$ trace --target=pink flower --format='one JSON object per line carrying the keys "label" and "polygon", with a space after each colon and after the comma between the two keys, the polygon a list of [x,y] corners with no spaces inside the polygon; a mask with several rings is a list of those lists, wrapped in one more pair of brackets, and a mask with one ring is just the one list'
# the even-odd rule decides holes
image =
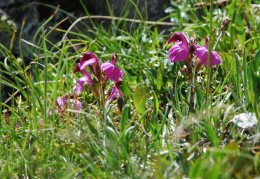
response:
{"label": "pink flower", "polygon": [[98,69],[99,67],[99,63],[97,57],[91,52],[86,52],[82,55],[84,56],[81,58],[79,65],[80,63],[80,70],[82,70],[89,66],[90,68],[94,73],[100,69]]}
{"label": "pink flower", "polygon": [[86,71],[86,67],[90,67],[91,70],[95,73],[98,71],[100,71],[100,68],[98,60],[96,56],[91,52],[85,52],[83,55],[82,59],[81,57],[80,63],[77,64],[73,72],[73,73],[80,72],[85,76],[83,77],[78,80],[79,84],[77,84],[75,89],[73,90],[78,92],[75,94],[78,94],[84,90],[84,84],[87,83],[91,86],[95,85],[94,84],[94,82],[91,77],[91,76],[87,70]]}
{"label": "pink flower", "polygon": [[116,82],[113,88],[109,97],[109,101],[112,101],[113,99],[123,95],[121,91],[119,90],[119,86],[122,85],[122,80],[120,77]]}
{"label": "pink flower", "polygon": [[[195,48],[195,52],[198,58],[202,61],[203,65],[207,67],[208,63],[208,51],[209,39],[209,35],[207,35],[206,40],[205,47],[204,47],[197,45],[196,50]],[[212,65],[219,65],[221,62],[221,60],[219,56],[215,51],[211,51],[210,54],[210,67],[212,67]]]}
{"label": "pink flower", "polygon": [[84,75],[84,76],[78,79],[78,85],[77,83],[75,89],[74,87],[74,91],[77,95],[80,94],[83,90],[84,92],[85,87],[84,89],[84,84],[90,84],[88,85],[92,86],[94,85],[94,81],[92,80],[91,76],[85,68],[83,69],[81,69],[81,66],[79,62],[76,66],[76,67],[73,72],[73,73],[80,72]]}
{"label": "pink flower", "polygon": [[77,95],[81,93],[85,89],[84,84],[88,84],[91,86],[95,85],[94,84],[94,82],[91,77],[91,76],[87,70],[86,71],[86,67],[90,67],[92,71],[96,71],[99,66],[97,57],[91,52],[85,52],[83,55],[83,56],[80,61],[81,62],[77,64],[73,72],[73,73],[80,72],[84,75],[84,76],[78,79],[78,83],[76,85],[74,89],[74,91]]}
{"label": "pink flower", "polygon": [[178,32],[177,32],[172,35],[172,37],[168,40],[168,44],[172,42],[174,42],[174,45],[170,48],[169,53],[169,57],[171,62],[178,61],[183,61],[188,56],[189,52],[189,47],[188,42],[186,38],[182,33]]}
{"label": "pink flower", "polygon": [[[70,94],[69,98],[70,104],[70,108],[76,110],[81,110],[82,106],[82,104],[78,99],[78,97],[73,94]],[[68,108],[68,96],[67,93],[64,97],[63,102],[64,107],[67,108]]]}
{"label": "pink flower", "polygon": [[[64,116],[66,116],[65,110],[68,108],[68,95],[65,95],[62,101],[61,97],[59,97],[56,99],[56,103],[57,109],[54,111],[58,112]],[[73,94],[70,94],[69,98],[70,104],[70,109],[79,110],[81,110],[82,106],[82,103],[77,99],[78,97]],[[52,111],[50,111],[49,115],[52,115]],[[75,113],[76,115],[78,114],[76,113]]]}
{"label": "pink flower", "polygon": [[116,81],[118,80],[118,78],[123,77],[124,77],[123,72],[116,66],[115,65],[115,64],[117,60],[117,56],[116,52],[115,52],[112,57],[112,59],[111,63],[107,62],[105,62],[101,65],[101,69],[106,73],[109,79]]}
{"label": "pink flower", "polygon": [[76,85],[73,90],[77,96],[78,95],[81,93],[85,90],[85,88],[84,84],[87,83],[87,79],[86,81],[85,77],[81,77],[83,78],[78,79],[78,83]]}

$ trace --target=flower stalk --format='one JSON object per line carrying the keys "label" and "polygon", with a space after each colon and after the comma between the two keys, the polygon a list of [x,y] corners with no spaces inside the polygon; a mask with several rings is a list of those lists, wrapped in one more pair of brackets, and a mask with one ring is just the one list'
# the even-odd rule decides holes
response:
{"label": "flower stalk", "polygon": [[[190,42],[188,42],[187,38],[181,33],[177,32],[172,35],[173,36],[169,39],[168,44],[174,42],[173,46],[170,48],[169,53],[170,62],[183,61],[187,67],[187,69],[186,73],[188,76],[190,83],[191,90],[190,97],[190,106],[194,105],[193,104],[193,100],[195,92],[194,88],[193,73],[193,69],[195,73],[195,79],[197,79],[197,75],[202,65],[212,67],[212,65],[219,65],[221,62],[221,60],[217,53],[214,51],[209,52],[208,47],[209,49],[209,35],[207,35],[206,40],[205,46],[203,47],[197,44],[192,38]],[[198,58],[200,58],[195,61],[194,70],[192,64],[193,57],[194,59],[195,53]],[[208,59],[208,55],[209,57],[209,62]]]}
{"label": "flower stalk", "polygon": [[[115,64],[117,60],[117,53],[115,52],[112,56],[111,64],[110,62],[104,62],[101,66],[98,59],[92,52],[85,52],[83,55],[82,59],[80,61],[76,66],[73,72],[73,73],[80,72],[83,74],[83,77],[79,78],[75,88],[74,89],[75,94],[79,94],[85,90],[85,85],[89,85],[92,92],[97,100],[100,110],[101,116],[105,116],[105,105],[106,101],[105,96],[105,90],[107,83],[109,79],[115,81],[115,86],[112,91],[111,94],[108,99],[108,102],[113,102],[111,101],[115,98],[121,97],[123,96],[122,92],[120,92],[118,88],[122,83],[122,79],[124,76],[122,71]],[[90,73],[86,70],[87,66],[90,70]]]}

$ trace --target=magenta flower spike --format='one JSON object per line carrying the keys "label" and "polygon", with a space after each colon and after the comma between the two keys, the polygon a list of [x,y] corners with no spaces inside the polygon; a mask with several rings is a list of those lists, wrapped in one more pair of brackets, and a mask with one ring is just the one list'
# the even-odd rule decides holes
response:
{"label": "magenta flower spike", "polygon": [[89,60],[92,59],[97,59],[97,57],[91,52],[84,52],[83,56],[80,61],[80,64],[84,63],[84,62]]}
{"label": "magenta flower spike", "polygon": [[85,52],[83,55],[82,59],[81,57],[80,64],[79,62],[73,72],[74,73],[81,71],[84,76],[90,76],[90,75],[85,68],[89,66],[91,69],[92,70],[96,70],[98,66],[99,66],[97,57],[91,52]]}
{"label": "magenta flower spike", "polygon": [[109,79],[116,81],[119,79],[117,78],[124,77],[123,73],[118,67],[113,64],[115,64],[117,60],[117,56],[116,52],[115,52],[112,57],[112,59],[111,63],[107,62],[105,62],[101,65],[101,69],[106,73]]}
{"label": "magenta flower spike", "polygon": [[[69,98],[70,102],[70,105],[71,109],[77,110],[81,110],[82,106],[81,102],[78,100],[77,101],[77,96],[73,95],[75,94],[70,94],[70,100]],[[64,107],[67,108],[68,108],[68,96],[67,93],[64,97],[63,102]]]}
{"label": "magenta flower spike", "polygon": [[[62,101],[61,97],[59,97],[56,99],[56,103],[57,109],[54,111],[58,112],[63,115],[66,116],[64,113],[64,110],[68,108],[68,95],[65,95]],[[78,97],[73,94],[70,94],[70,105],[71,109],[77,110],[81,110],[82,106],[82,103],[76,98]],[[52,115],[52,111],[50,111],[49,115]],[[77,113],[76,114],[77,116]]]}
{"label": "magenta flower spike", "polygon": [[86,76],[82,77],[78,79],[78,83],[76,85],[73,90],[74,90],[75,94],[79,95],[80,93],[84,91],[85,87],[84,88],[84,84],[90,84],[88,85],[93,86],[94,84],[94,83],[90,76]]}
{"label": "magenta flower spike", "polygon": [[[56,100],[56,108],[55,112],[58,112],[62,114],[63,109],[64,110],[62,101],[61,97],[58,97]],[[50,110],[49,114],[51,117],[52,113],[52,110]]]}
{"label": "magenta flower spike", "polygon": [[172,35],[172,37],[168,40],[168,44],[172,42],[174,42],[174,45],[170,48],[169,53],[169,57],[171,62],[178,61],[183,61],[188,56],[189,52],[189,47],[188,42],[186,38],[182,33],[178,32],[177,32]]}
{"label": "magenta flower spike", "polygon": [[93,58],[91,59],[90,59],[87,61],[82,62],[81,67],[80,65],[80,70],[82,70],[86,68],[87,66],[91,66],[95,67],[97,65],[98,61],[97,59]]}
{"label": "magenta flower spike", "polygon": [[112,57],[111,64],[115,65],[115,64],[117,60],[117,53],[115,51]]}
{"label": "magenta flower spike", "polygon": [[93,86],[94,85],[94,81],[92,80],[91,76],[87,70],[85,69],[81,69],[81,67],[80,63],[78,63],[75,68],[73,72],[74,73],[81,71],[80,72],[84,75],[83,79],[84,78],[86,82],[90,84],[90,86]]}
{"label": "magenta flower spike", "polygon": [[123,95],[121,91],[119,90],[119,86],[122,85],[122,80],[120,77],[116,82],[113,88],[109,97],[109,101],[111,101],[115,98],[120,97],[118,96]]}
{"label": "magenta flower spike", "polygon": [[[196,50],[195,48],[195,52],[198,58],[202,61],[203,65],[207,67],[208,65],[208,49],[209,39],[209,35],[207,35],[206,40],[205,47],[204,47],[197,45]],[[211,51],[210,54],[210,67],[212,67],[212,65],[219,65],[221,62],[221,60],[219,56],[216,51]]]}
{"label": "magenta flower spike", "polygon": [[80,61],[80,70],[82,70],[86,68],[87,66],[91,66],[92,67],[96,70],[96,66],[98,65],[98,60],[96,56],[91,52],[85,52],[83,55],[83,56]]}
{"label": "magenta flower spike", "polygon": [[63,111],[64,110],[63,107],[62,101],[61,97],[58,97],[56,100],[56,105],[59,109]]}
{"label": "magenta flower spike", "polygon": [[85,87],[84,86],[84,82],[83,85],[79,82],[75,85],[77,86],[74,86],[73,90],[76,95],[78,95],[84,91]]}

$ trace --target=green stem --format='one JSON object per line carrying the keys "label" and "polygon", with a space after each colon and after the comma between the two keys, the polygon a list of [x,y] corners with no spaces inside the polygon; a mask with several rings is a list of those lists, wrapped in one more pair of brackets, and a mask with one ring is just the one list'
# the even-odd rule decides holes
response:
{"label": "green stem", "polygon": [[157,139],[157,137],[158,139],[160,135],[166,121],[167,116],[169,111],[169,109],[168,104],[166,107],[165,114],[163,118],[162,123],[159,129],[159,130],[151,143],[147,149],[149,151]]}
{"label": "green stem", "polygon": [[56,102],[57,97],[58,81],[60,76],[60,72],[63,61],[64,56],[66,53],[67,49],[65,49],[66,44],[65,43],[64,41],[61,51],[62,52],[60,56],[58,66],[57,68],[55,81],[53,91],[53,97],[52,95],[53,99],[53,122],[56,121],[56,125],[58,125],[59,121],[60,120],[55,120],[55,116]]}
{"label": "green stem", "polygon": [[191,88],[190,99],[190,105],[189,112],[190,114],[190,109],[193,105],[194,90],[193,85],[194,87],[193,74],[194,73],[192,73],[188,76],[190,76],[190,84]]}
{"label": "green stem", "polygon": [[207,74],[208,74],[207,77],[207,87],[206,91],[207,89],[206,94],[206,108],[208,107],[209,101],[209,96],[210,80],[211,73],[210,70],[211,72],[210,61],[210,53],[212,50],[212,38],[213,40],[212,34],[212,30],[213,26],[212,22],[213,16],[213,0],[211,0],[210,3],[210,21],[209,36],[209,40],[210,38],[209,42],[208,55],[208,59]]}
{"label": "green stem", "polygon": [[44,122],[47,123],[47,100],[48,102],[47,97],[47,78],[48,74],[47,76],[48,62],[47,49],[45,41],[45,34],[44,29],[42,29],[43,33],[42,32],[43,36],[43,40],[42,43],[43,41],[44,57],[44,82],[45,80],[44,87]]}
{"label": "green stem", "polygon": [[[0,100],[1,98],[0,105],[0,120],[1,118],[0,123],[0,130],[2,130],[2,90],[1,92],[2,88],[2,76],[0,73]],[[2,132],[1,133],[2,135]]]}
{"label": "green stem", "polygon": [[219,42],[221,37],[222,37],[223,33],[223,31],[221,31],[215,45],[213,49],[214,52],[216,49],[216,47],[218,43]]}

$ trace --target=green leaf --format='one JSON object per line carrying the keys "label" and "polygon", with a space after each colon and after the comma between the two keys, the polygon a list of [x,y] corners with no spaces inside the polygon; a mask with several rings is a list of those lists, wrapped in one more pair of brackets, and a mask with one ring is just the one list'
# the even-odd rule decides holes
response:
{"label": "green leaf", "polygon": [[160,125],[159,127],[159,123],[158,120],[154,114],[151,115],[151,120],[149,124],[151,131],[152,137],[155,138],[155,137],[158,132]]}
{"label": "green leaf", "polygon": [[125,105],[122,111],[121,122],[121,132],[124,132],[126,123],[129,117],[128,115],[129,111],[129,106],[127,105]]}
{"label": "green leaf", "polygon": [[237,14],[236,19],[236,25],[237,37],[240,43],[242,49],[246,48],[245,47],[245,33],[244,24],[243,20],[239,14]]}
{"label": "green leaf", "polygon": [[249,78],[248,74],[248,70],[247,72],[248,67],[246,59],[246,49],[244,49],[243,58],[243,81],[244,89],[246,97],[247,100],[250,105],[250,101],[251,102],[249,93],[250,93],[248,85],[248,80],[249,82],[248,76]]}
{"label": "green leaf", "polygon": [[154,110],[154,114],[157,115],[159,110],[159,104],[158,99],[154,91],[153,92],[153,99],[154,107],[153,105]]}
{"label": "green leaf", "polygon": [[257,71],[258,66],[259,68],[260,56],[260,48],[255,55],[255,56],[254,60],[255,58],[253,65],[254,63],[253,68],[254,66],[254,71]]}
{"label": "green leaf", "polygon": [[201,107],[202,95],[199,88],[198,89],[197,81],[195,75],[194,76],[194,83],[196,94],[197,103],[199,107],[200,110]]}
{"label": "green leaf", "polygon": [[233,14],[235,10],[236,6],[236,0],[233,0],[229,6],[228,10],[228,14]]}
{"label": "green leaf", "polygon": [[239,146],[238,142],[234,141],[235,142],[231,142],[227,144],[224,148],[226,150],[230,150],[238,152],[240,152]]}
{"label": "green leaf", "polygon": [[124,77],[127,81],[132,82],[136,81],[136,78],[138,77],[134,76],[133,76],[127,72],[128,71],[123,68],[119,68],[123,71]]}
{"label": "green leaf", "polygon": [[217,137],[214,131],[213,130],[211,125],[209,124],[205,124],[205,131],[208,137],[212,144],[216,147],[218,146]]}
{"label": "green leaf", "polygon": [[189,172],[190,168],[189,161],[188,163],[187,158],[184,154],[180,153],[176,156],[176,160],[182,171],[186,176],[189,176]]}
{"label": "green leaf", "polygon": [[97,136],[99,136],[99,133],[96,129],[90,122],[87,117],[86,115],[85,117],[87,120],[86,121],[88,125],[91,132]]}
{"label": "green leaf", "polygon": [[199,176],[199,173],[198,172],[201,166],[202,160],[201,158],[198,158],[194,163],[191,168],[189,172],[189,177],[194,178]]}
{"label": "green leaf", "polygon": [[142,86],[143,85],[138,85],[136,88],[135,92],[134,93],[134,105],[137,111],[142,114],[145,112],[146,104],[146,99],[147,99],[145,90],[144,89]]}
{"label": "green leaf", "polygon": [[163,78],[162,71],[159,69],[157,72],[157,89],[160,91],[163,85]]}
{"label": "green leaf", "polygon": [[257,107],[259,104],[259,102],[260,98],[259,100],[260,94],[259,96],[260,92],[260,66],[259,68],[258,66],[257,71],[252,70],[251,73],[253,84],[254,97],[252,95],[252,97],[254,100],[256,106],[255,113],[256,111],[257,115],[258,117],[258,113],[257,111],[258,107]]}
{"label": "green leaf", "polygon": [[239,62],[237,58],[236,59],[236,76],[235,74],[236,78],[236,85],[235,83],[236,87],[236,90],[238,98],[240,99],[241,96],[240,95],[241,91],[240,93],[241,87],[241,80],[240,73],[239,68],[240,70],[239,63]]}
{"label": "green leaf", "polygon": [[124,97],[124,98],[128,98],[130,95],[130,90],[128,85],[125,79],[123,79],[122,86]]}

